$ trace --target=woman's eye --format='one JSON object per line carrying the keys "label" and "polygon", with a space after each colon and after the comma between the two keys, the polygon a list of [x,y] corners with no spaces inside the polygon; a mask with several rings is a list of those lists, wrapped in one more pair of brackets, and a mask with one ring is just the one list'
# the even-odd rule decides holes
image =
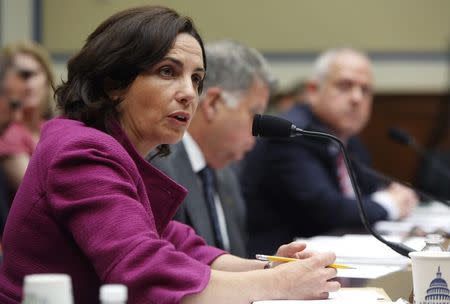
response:
{"label": "woman's eye", "polygon": [[197,86],[201,84],[200,83],[202,82],[202,77],[201,77],[198,75],[193,75],[192,78],[193,83],[197,85]]}
{"label": "woman's eye", "polygon": [[174,75],[173,69],[170,67],[167,66],[160,68],[159,72],[161,76],[170,77]]}

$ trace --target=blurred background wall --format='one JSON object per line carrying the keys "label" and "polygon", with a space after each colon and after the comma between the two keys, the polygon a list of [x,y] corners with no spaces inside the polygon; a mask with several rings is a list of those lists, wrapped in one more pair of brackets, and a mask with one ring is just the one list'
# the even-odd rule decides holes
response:
{"label": "blurred background wall", "polygon": [[269,60],[275,73],[279,78],[281,87],[289,86],[293,81],[306,77],[311,72],[312,62],[317,54],[327,48],[341,46],[351,46],[368,52],[374,63],[376,90],[373,116],[362,137],[373,154],[374,167],[384,172],[409,181],[414,179],[420,159],[414,152],[389,140],[386,134],[387,128],[395,125],[403,128],[416,137],[419,143],[431,148],[446,147],[450,149],[448,127],[450,108],[449,86],[450,80],[450,0],[346,0],[333,1],[325,0],[246,0],[209,1],[205,0],[184,1],[180,0],[150,1],[138,0],[0,0],[0,41],[1,45],[20,39],[33,39],[43,44],[51,53],[59,80],[65,77],[65,63],[82,45],[88,34],[104,19],[118,10],[142,4],[159,4],[171,7],[193,18],[206,42],[229,37],[261,50]]}

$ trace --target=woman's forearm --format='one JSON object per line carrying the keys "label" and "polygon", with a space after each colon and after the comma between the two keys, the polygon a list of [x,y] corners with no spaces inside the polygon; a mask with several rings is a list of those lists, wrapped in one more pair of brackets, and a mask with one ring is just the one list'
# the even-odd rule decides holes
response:
{"label": "woman's forearm", "polygon": [[254,270],[259,270],[263,269],[266,262],[262,262],[257,260],[247,259],[242,258],[229,254],[225,254],[220,256],[211,264],[211,268],[215,270],[234,272],[240,272]]}
{"label": "woman's forearm", "polygon": [[[332,280],[336,275],[336,269],[326,267],[335,261],[335,255],[331,253],[310,253],[303,259],[293,262],[281,264],[272,269],[261,269],[264,263],[256,261],[242,259],[229,255],[224,255],[216,259],[213,263],[209,282],[205,289],[198,293],[185,296],[181,302],[182,304],[200,303],[248,303],[259,300],[286,299],[327,299],[329,292],[338,290],[340,286],[338,282]],[[259,267],[259,270],[251,270],[252,267]],[[218,270],[231,268],[231,271]],[[280,251],[285,251],[290,248],[286,247]]]}
{"label": "woman's forearm", "polygon": [[241,272],[242,273],[212,270],[210,280],[208,285],[201,293],[185,296],[181,302],[183,304],[208,304],[212,303],[219,304],[231,303],[240,304],[246,304],[251,303],[254,301],[265,299],[274,299],[278,296],[274,294],[270,294],[269,290],[267,286],[273,285],[273,277],[265,270]]}

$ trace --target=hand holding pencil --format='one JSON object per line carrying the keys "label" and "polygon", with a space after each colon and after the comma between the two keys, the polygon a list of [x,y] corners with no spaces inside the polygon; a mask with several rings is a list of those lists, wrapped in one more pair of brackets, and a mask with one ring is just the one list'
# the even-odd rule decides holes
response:
{"label": "hand holding pencil", "polygon": [[[332,265],[335,266],[336,255],[331,252],[317,252],[306,250],[306,243],[295,243],[280,246],[275,256],[260,256],[260,259],[266,259],[269,261],[276,259],[279,264],[270,271],[267,271],[267,275],[275,278],[276,285],[282,295],[290,294],[287,299],[327,299],[329,292],[337,291],[340,287],[340,283],[335,280],[337,272],[336,268],[328,266]],[[294,263],[290,263],[290,261],[298,261]],[[282,298],[286,299],[284,295]]]}
{"label": "hand holding pencil", "polygon": [[[288,262],[298,261],[301,259],[276,256],[264,255],[260,254],[256,254],[256,259],[260,260],[261,261],[266,261],[283,263]],[[354,269],[354,267],[347,266],[345,265],[332,263],[327,266],[328,267],[338,269]]]}

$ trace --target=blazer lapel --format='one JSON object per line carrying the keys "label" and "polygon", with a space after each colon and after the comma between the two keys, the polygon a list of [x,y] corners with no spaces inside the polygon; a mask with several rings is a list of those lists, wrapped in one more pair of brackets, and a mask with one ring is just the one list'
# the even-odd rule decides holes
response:
{"label": "blazer lapel", "polygon": [[214,244],[214,236],[212,226],[210,222],[206,204],[204,198],[202,186],[198,176],[193,171],[186,151],[184,145],[181,143],[176,145],[176,151],[173,151],[173,160],[175,175],[180,178],[178,179],[183,181],[183,186],[188,189],[188,193],[180,208],[187,213],[187,217],[189,218],[194,229],[200,235],[210,244]]}

